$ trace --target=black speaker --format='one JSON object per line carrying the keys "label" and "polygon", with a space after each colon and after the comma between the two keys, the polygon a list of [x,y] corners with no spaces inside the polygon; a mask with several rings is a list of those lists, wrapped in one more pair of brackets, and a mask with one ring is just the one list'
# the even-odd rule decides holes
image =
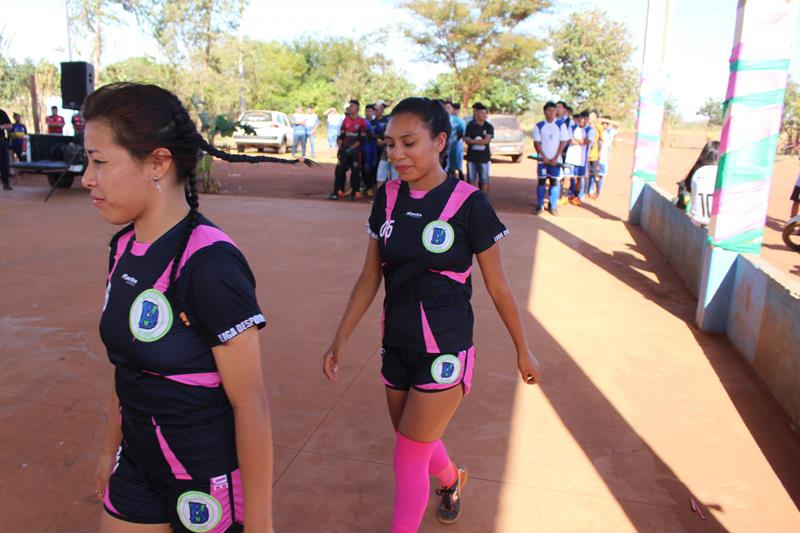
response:
{"label": "black speaker", "polygon": [[61,85],[62,107],[69,109],[79,109],[87,95],[94,91],[94,69],[92,64],[85,62],[61,62]]}

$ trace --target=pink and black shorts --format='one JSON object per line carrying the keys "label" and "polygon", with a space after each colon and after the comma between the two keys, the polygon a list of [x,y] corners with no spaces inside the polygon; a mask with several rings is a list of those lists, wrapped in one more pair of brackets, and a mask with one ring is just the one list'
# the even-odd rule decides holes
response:
{"label": "pink and black shorts", "polygon": [[450,389],[462,385],[465,396],[470,391],[475,362],[475,350],[474,346],[459,352],[430,354],[423,352],[385,346],[381,348],[382,363],[381,374],[382,380],[387,387],[399,390],[408,390],[412,387],[416,390],[428,393],[438,392]]}
{"label": "pink and black shorts", "polygon": [[202,480],[178,479],[169,474],[155,474],[144,470],[132,462],[122,451],[104,496],[104,509],[117,519],[129,522],[145,524],[169,523],[175,532],[239,533],[243,531],[244,518],[243,495],[239,470]]}

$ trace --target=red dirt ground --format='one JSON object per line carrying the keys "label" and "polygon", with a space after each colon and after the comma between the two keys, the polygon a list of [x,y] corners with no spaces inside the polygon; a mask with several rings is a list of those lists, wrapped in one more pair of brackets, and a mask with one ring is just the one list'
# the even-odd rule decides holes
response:
{"label": "red dirt ground", "polygon": [[[580,208],[565,205],[560,218],[530,216],[532,194],[531,166],[495,163],[491,197],[512,234],[501,244],[507,272],[521,309],[524,327],[545,374],[540,387],[519,384],[509,339],[479,277],[475,276],[476,345],[479,353],[473,393],[464,402],[444,437],[452,456],[471,470],[461,521],[450,528],[439,525],[428,510],[421,532],[526,533],[533,531],[557,532],[800,531],[800,439],[795,428],[746,362],[724,337],[702,333],[693,324],[695,300],[641,229],[624,223],[631,149],[628,135],[615,148],[612,174],[602,201]],[[318,366],[363,259],[369,205],[320,200],[331,187],[330,166],[311,171],[280,166],[217,165],[227,195],[201,195],[201,209],[235,239],[247,257],[258,282],[257,295],[270,323],[260,336],[275,433],[275,512],[277,533],[370,533],[388,531],[392,498],[392,434],[378,373],[379,305],[376,301],[349,343],[336,386],[324,381]],[[15,181],[15,190],[0,195],[0,353],[4,370],[0,375],[0,532],[94,532],[101,510],[93,495],[93,478],[112,375],[97,329],[104,286],[108,239],[113,231],[92,209],[85,190],[60,191],[44,205],[45,180],[27,175]],[[690,165],[696,148],[666,148],[663,183],[675,182]],[[778,203],[797,168],[782,160],[774,185],[776,218],[789,202]],[[800,257],[786,253],[786,269],[796,268]],[[696,500],[706,520],[689,508]]]}

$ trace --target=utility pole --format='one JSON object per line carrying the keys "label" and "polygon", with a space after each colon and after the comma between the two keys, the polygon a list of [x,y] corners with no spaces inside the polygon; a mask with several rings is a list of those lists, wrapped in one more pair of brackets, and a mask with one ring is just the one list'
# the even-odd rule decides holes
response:
{"label": "utility pole", "polygon": [[634,224],[639,224],[641,213],[641,194],[645,183],[655,183],[657,174],[663,124],[666,81],[665,63],[670,13],[670,0],[648,0],[648,4],[636,130],[636,136],[629,213],[629,221]]}
{"label": "utility pole", "polygon": [[68,56],[69,62],[73,61],[72,47],[71,36],[71,20],[69,8],[69,4],[70,0],[65,0],[66,27],[67,38]]}

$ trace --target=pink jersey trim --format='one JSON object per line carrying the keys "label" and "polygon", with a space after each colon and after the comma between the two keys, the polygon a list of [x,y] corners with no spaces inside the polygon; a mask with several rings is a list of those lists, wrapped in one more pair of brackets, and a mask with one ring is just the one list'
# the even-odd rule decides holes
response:
{"label": "pink jersey trim", "polygon": [[409,196],[413,199],[423,199],[429,191],[419,190],[413,190],[409,189]]}
{"label": "pink jersey trim", "polygon": [[111,502],[110,499],[110,484],[107,484],[105,490],[103,501],[106,508],[115,514],[120,516],[125,517],[125,515],[119,512]]}
{"label": "pink jersey trim", "polygon": [[[401,183],[401,179],[388,182],[384,185],[386,194],[385,223],[389,223],[391,219],[393,210],[396,204]],[[388,240],[388,232],[384,237],[384,244],[386,244]]]}
{"label": "pink jersey trim", "polygon": [[243,492],[243,488],[241,479],[240,470],[236,469],[231,474],[231,479],[233,486],[234,519],[236,523],[244,524],[245,520],[245,513]]}
{"label": "pink jersey trim", "polygon": [[439,271],[431,269],[429,271],[440,274],[460,283],[464,285],[471,275],[472,265],[466,271],[462,273],[450,271]]}
{"label": "pink jersey trim", "polygon": [[134,241],[131,247],[131,253],[136,256],[144,256],[147,251],[151,245],[151,243],[145,243]]}
{"label": "pink jersey trim", "polygon": [[474,345],[467,350],[466,359],[466,368],[463,381],[464,385],[464,394],[468,395],[471,389],[473,376],[474,372],[476,355],[476,350]]}
{"label": "pink jersey trim", "polygon": [[227,474],[209,479],[209,494],[219,502],[221,509],[221,513],[220,520],[214,528],[208,531],[211,533],[224,533],[233,523],[230,497],[229,490],[229,483]]}
{"label": "pink jersey trim", "polygon": [[164,378],[177,382],[188,385],[216,388],[222,383],[218,372],[206,372],[204,373],[181,374],[177,375],[163,375]]}
{"label": "pink jersey trim", "polygon": [[127,233],[123,234],[117,241],[116,248],[113,265],[109,273],[108,277],[108,281],[110,281],[120,259],[126,248],[128,243],[134,234],[134,230],[132,230]]}
{"label": "pink jersey trim", "polygon": [[169,446],[154,418],[155,417],[150,417],[155,428],[155,432],[163,454],[175,478],[181,480],[191,480],[192,478],[188,473],[185,468],[175,455]]}
{"label": "pink jersey trim", "polygon": [[441,353],[430,326],[422,303],[420,302],[421,321],[422,325],[423,335],[425,341],[427,353]]}
{"label": "pink jersey trim", "polygon": [[[217,242],[227,242],[235,246],[235,242],[219,229],[211,226],[201,225],[196,227],[191,236],[179,263],[179,266],[176,278],[180,276],[183,268],[192,255],[198,251]],[[168,288],[170,274],[174,260],[170,261],[165,270],[153,287],[163,293]]]}
{"label": "pink jersey trim", "polygon": [[479,190],[475,187],[463,181],[458,181],[443,210],[439,217],[439,220],[446,221],[453,217],[463,205],[471,194]]}

